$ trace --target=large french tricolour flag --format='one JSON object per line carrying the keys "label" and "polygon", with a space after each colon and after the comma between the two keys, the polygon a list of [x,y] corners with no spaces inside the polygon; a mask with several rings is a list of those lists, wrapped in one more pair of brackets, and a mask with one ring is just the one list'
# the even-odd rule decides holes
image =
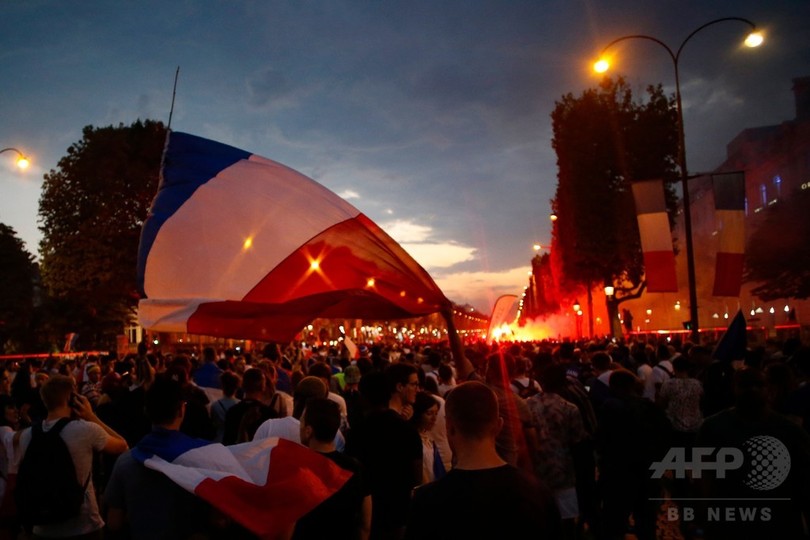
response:
{"label": "large french tricolour flag", "polygon": [[170,132],[163,158],[159,188],[142,231],[138,261],[138,275],[142,298],[139,304],[140,325],[153,330],[263,340],[288,340],[315,318],[405,318],[435,313],[449,302],[426,271],[383,230],[346,201],[308,177],[277,162],[216,142],[180,132]]}
{"label": "large french tricolour flag", "polygon": [[156,430],[140,441],[132,451],[133,457],[147,467],[161,472],[181,487],[205,500],[262,539],[274,539],[290,528],[294,522],[337,491],[351,476],[351,472],[342,469],[325,457],[298,444],[278,438],[269,438],[227,447],[217,443],[191,438],[177,431]]}

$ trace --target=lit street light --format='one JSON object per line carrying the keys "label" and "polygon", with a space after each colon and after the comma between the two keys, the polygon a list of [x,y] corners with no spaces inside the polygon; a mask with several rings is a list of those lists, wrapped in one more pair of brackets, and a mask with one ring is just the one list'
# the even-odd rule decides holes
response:
{"label": "lit street light", "polygon": [[675,53],[665,42],[651,36],[640,34],[628,35],[613,40],[603,49],[599,60],[594,65],[595,72],[604,73],[609,69],[610,65],[605,53],[614,45],[625,40],[640,39],[651,41],[658,44],[666,50],[672,61],[674,68],[678,125],[679,149],[679,165],[682,189],[686,252],[690,310],[691,333],[690,338],[694,343],[699,344],[699,330],[697,297],[690,203],[683,117],[680,83],[679,60],[685,45],[695,34],[708,27],[721,22],[730,21],[739,21],[749,25],[752,30],[745,40],[745,45],[749,47],[759,46],[764,40],[762,34],[756,31],[756,25],[748,19],[736,17],[728,17],[713,20],[699,27],[690,33],[681,43]]}
{"label": "lit street light", "polygon": [[0,150],[0,154],[7,152],[13,152],[17,154],[16,164],[22,171],[28,168],[30,164],[30,161],[25,154],[15,148],[8,147]]}

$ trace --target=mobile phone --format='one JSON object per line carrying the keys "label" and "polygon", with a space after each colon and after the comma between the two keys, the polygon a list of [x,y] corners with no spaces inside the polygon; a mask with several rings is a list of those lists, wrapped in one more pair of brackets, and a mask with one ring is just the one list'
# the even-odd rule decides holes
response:
{"label": "mobile phone", "polygon": [[69,406],[72,408],[78,407],[81,402],[80,402],[78,398],[78,394],[76,392],[72,392],[69,401]]}

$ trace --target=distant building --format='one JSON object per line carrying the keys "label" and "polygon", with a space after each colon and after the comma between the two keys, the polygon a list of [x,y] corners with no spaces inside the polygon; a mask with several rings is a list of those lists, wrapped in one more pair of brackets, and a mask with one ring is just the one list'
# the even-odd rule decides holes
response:
{"label": "distant building", "polygon": [[[746,234],[748,238],[758,225],[761,212],[766,208],[780,204],[799,190],[810,189],[810,76],[793,79],[796,111],[795,118],[776,125],[748,128],[739,133],[727,146],[727,158],[714,172],[744,171],[746,182]],[[791,298],[765,303],[750,294],[755,284],[744,284],[739,299],[712,296],[718,230],[723,226],[716,218],[711,180],[707,175],[690,181],[691,210],[700,324],[702,328],[727,325],[738,309],[742,310],[752,326],[760,326],[770,336],[798,335],[797,322],[805,327],[805,333],[810,327],[810,301],[797,301]],[[676,316],[683,320],[689,319],[685,264],[685,243],[679,239],[679,275],[683,277],[677,300],[683,308]],[[684,238],[682,219],[678,221],[677,239]],[[810,338],[808,334],[803,336],[806,342]]]}

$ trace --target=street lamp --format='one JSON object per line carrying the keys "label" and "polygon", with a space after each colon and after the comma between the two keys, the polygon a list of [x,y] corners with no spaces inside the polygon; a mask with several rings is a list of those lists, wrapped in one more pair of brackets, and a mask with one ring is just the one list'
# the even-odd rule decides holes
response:
{"label": "street lamp", "polygon": [[582,317],[583,313],[581,309],[581,306],[578,300],[575,301],[572,307],[574,312],[576,316],[575,320],[576,334],[578,340],[582,337]]}
{"label": "street lamp", "polygon": [[692,239],[692,229],[685,142],[685,136],[680,85],[679,60],[685,45],[694,35],[706,28],[715,24],[727,21],[737,21],[745,23],[751,27],[751,31],[746,38],[744,44],[749,47],[755,47],[760,45],[764,39],[761,33],[756,31],[756,25],[750,20],[737,17],[726,17],[717,19],[707,22],[690,33],[681,43],[675,52],[664,42],[652,36],[640,34],[628,35],[613,40],[603,49],[599,60],[594,65],[595,71],[602,73],[606,72],[610,66],[605,54],[611,47],[620,42],[633,39],[642,39],[656,43],[665,49],[673,62],[675,81],[678,124],[679,150],[679,165],[683,195],[684,226],[685,230],[687,267],[690,308],[691,330],[690,340],[699,345],[699,329],[694,254]]}
{"label": "street lamp", "polygon": [[0,154],[7,152],[13,152],[17,154],[16,164],[20,169],[24,170],[28,168],[30,164],[30,161],[25,154],[15,148],[10,147],[0,150]]}

